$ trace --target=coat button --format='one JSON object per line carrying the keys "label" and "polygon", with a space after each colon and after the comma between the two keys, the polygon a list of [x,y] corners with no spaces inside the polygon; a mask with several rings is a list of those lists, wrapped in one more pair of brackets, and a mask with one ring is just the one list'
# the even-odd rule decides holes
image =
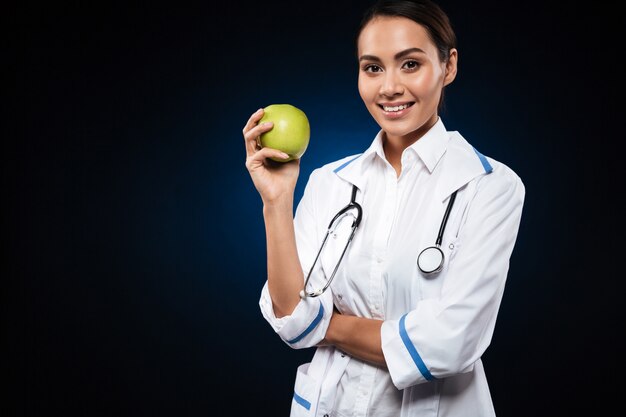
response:
{"label": "coat button", "polygon": [[452,243],[449,244],[449,249],[452,250],[454,249],[454,244]]}
{"label": "coat button", "polygon": [[329,417],[329,414],[324,414],[324,416],[322,417]]}

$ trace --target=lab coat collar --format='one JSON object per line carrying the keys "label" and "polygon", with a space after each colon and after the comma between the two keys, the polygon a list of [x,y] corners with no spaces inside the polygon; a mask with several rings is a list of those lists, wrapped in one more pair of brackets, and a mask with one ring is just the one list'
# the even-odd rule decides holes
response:
{"label": "lab coat collar", "polygon": [[446,151],[449,139],[449,133],[447,132],[442,120],[439,118],[435,125],[418,140],[406,149],[412,149],[417,154],[429,171],[432,175],[432,173]]}
{"label": "lab coat collar", "polygon": [[339,177],[352,184],[357,186],[362,192],[365,187],[366,178],[365,174],[372,160],[377,155],[377,141],[380,142],[382,138],[383,131],[381,129],[374,140],[366,151],[358,155],[347,158],[345,158],[341,164],[333,170]]}
{"label": "lab coat collar", "polygon": [[443,201],[455,191],[461,188],[478,176],[488,174],[492,172],[493,168],[487,158],[479,152],[461,136],[459,132],[453,131],[448,133],[450,136],[445,156],[437,167],[441,172],[439,180],[436,188],[436,197],[439,201]]}
{"label": "lab coat collar", "polygon": [[[421,138],[410,146],[418,155],[432,175],[440,171],[436,194],[436,196],[440,201],[444,200],[456,190],[468,183],[479,175],[491,172],[492,168],[487,159],[477,151],[456,131],[448,132],[440,118],[434,126]],[[339,177],[356,186],[363,192],[366,180],[366,172],[376,155],[383,157],[382,139],[383,131],[380,130],[368,149],[363,153],[346,159],[333,170]]]}
{"label": "lab coat collar", "polygon": [[[404,152],[414,152],[422,161],[431,174],[446,150],[447,143],[449,139],[449,135],[440,117],[437,122],[418,140],[408,147]],[[363,154],[367,156],[370,152],[374,152],[382,159],[387,161],[384,151],[383,144],[383,131],[381,130],[377,135],[368,150]]]}

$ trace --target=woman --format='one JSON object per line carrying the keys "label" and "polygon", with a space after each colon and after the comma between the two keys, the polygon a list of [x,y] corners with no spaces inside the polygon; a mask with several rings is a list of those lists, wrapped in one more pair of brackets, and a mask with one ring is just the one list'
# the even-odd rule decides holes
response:
{"label": "woman", "polygon": [[[491,340],[520,221],[525,191],[520,179],[508,166],[480,154],[457,132],[448,132],[438,114],[445,87],[456,77],[458,54],[455,35],[444,12],[430,1],[381,1],[367,10],[357,36],[358,90],[366,107],[381,128],[368,149],[313,170],[293,219],[294,188],[299,174],[299,160],[281,164],[266,160],[270,157],[285,158],[278,150],[257,147],[256,137],[272,128],[271,124],[258,124],[262,109],[253,114],[243,130],[247,153],[246,166],[262,199],[267,241],[268,278],[259,300],[263,315],[280,337],[293,348],[317,347],[312,361],[298,368],[291,411],[291,416],[495,416],[481,357]],[[351,223],[342,223],[329,239],[318,262],[314,262],[331,218],[352,200],[362,207],[362,219],[327,291],[319,293],[331,277],[351,232]],[[444,256],[442,262],[424,266],[419,254],[437,240]]]}

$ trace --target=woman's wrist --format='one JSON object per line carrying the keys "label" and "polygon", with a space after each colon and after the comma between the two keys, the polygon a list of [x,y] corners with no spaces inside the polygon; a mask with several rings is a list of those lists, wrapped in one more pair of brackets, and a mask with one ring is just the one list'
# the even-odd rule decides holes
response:
{"label": "woman's wrist", "polygon": [[342,320],[346,317],[337,312],[333,312],[329,325],[327,329],[325,337],[325,341],[329,344],[334,345],[340,343],[340,340]]}
{"label": "woman's wrist", "polygon": [[293,195],[289,193],[269,200],[263,200],[263,208],[264,212],[271,212],[289,210],[291,213],[293,210],[293,205],[294,199]]}

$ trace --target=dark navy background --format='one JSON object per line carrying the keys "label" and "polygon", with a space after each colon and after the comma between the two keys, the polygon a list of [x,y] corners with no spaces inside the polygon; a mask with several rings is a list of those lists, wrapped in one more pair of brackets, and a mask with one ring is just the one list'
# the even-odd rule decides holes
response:
{"label": "dark navy background", "polygon": [[[225,415],[288,415],[296,366],[312,357],[313,350],[293,351],[280,340],[261,316],[257,300],[266,275],[265,240],[261,201],[247,173],[241,130],[252,111],[272,103],[291,103],[308,113],[312,131],[310,145],[302,160],[296,202],[313,168],[367,148],[378,129],[358,97],[353,35],[366,2],[266,2],[195,6],[37,5],[13,6],[4,16],[3,67],[11,73],[3,85],[3,168],[2,367],[0,373],[5,382],[0,416],[211,416],[226,407]],[[447,89],[447,110],[442,116],[448,130],[458,130],[481,152],[511,166],[526,184],[526,204],[495,334],[483,359],[498,416],[601,415],[622,389],[623,317],[618,266],[624,248],[616,215],[623,211],[614,197],[624,184],[616,144],[624,138],[624,115],[617,105],[623,66],[617,63],[617,11],[588,8],[493,1],[442,1],[459,37],[460,60],[457,80]]]}

